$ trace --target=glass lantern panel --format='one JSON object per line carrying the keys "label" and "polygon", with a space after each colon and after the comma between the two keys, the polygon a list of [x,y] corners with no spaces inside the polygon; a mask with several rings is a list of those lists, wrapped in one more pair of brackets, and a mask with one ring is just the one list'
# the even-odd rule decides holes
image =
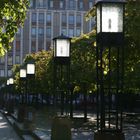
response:
{"label": "glass lantern panel", "polygon": [[69,54],[70,48],[70,41],[67,39],[57,39],[56,46],[57,47],[56,50],[56,57],[68,57],[71,55]]}
{"label": "glass lantern panel", "polygon": [[9,80],[9,84],[13,84],[14,82],[13,78],[10,78]]}
{"label": "glass lantern panel", "polygon": [[102,32],[122,32],[123,30],[123,5],[121,4],[113,4],[109,3],[111,4],[103,4],[102,7]]}
{"label": "glass lantern panel", "polygon": [[27,64],[27,74],[35,74],[35,65],[33,64]]}
{"label": "glass lantern panel", "polygon": [[7,85],[9,85],[9,80],[7,80]]}
{"label": "glass lantern panel", "polygon": [[26,70],[25,69],[21,69],[20,72],[20,78],[26,78]]}

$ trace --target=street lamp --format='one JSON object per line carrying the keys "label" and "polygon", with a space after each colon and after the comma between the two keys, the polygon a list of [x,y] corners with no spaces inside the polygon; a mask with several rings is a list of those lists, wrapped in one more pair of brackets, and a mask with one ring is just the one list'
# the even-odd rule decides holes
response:
{"label": "street lamp", "polygon": [[13,96],[13,92],[12,89],[13,91],[14,79],[11,77],[10,77],[7,82],[7,84],[9,87],[9,96],[8,109],[8,113],[13,113],[14,111],[14,101],[12,97]]}
{"label": "street lamp", "polygon": [[32,61],[31,61],[27,63],[27,75],[34,75],[35,73],[35,63]]}
{"label": "street lamp", "polygon": [[[30,79],[30,80],[34,79],[33,80],[35,79],[34,75],[35,77],[35,63],[32,59],[32,61],[28,61],[28,62],[26,66],[27,77],[26,86],[28,86],[29,82],[28,80]],[[34,84],[33,87],[36,87],[35,82],[34,80],[33,83]],[[27,93],[28,89],[27,87],[26,91]],[[29,99],[28,97],[28,102],[29,100]],[[29,97],[29,95],[27,96]],[[27,94],[26,93],[26,95],[27,95]]]}
{"label": "street lamp", "polygon": [[20,71],[20,78],[26,78],[26,69],[25,68],[21,68]]}
{"label": "street lamp", "polygon": [[53,41],[54,47],[53,45],[54,49],[54,57],[56,61],[56,62],[60,63],[59,62],[62,64],[63,62],[65,65],[65,61],[67,63],[69,63],[70,59],[70,50],[71,42],[71,38],[68,37],[63,35],[63,34],[59,36],[54,38]]}
{"label": "street lamp", "polygon": [[123,21],[124,15],[124,6],[125,2],[122,0],[98,0],[96,4],[96,8],[97,22],[97,41],[103,42],[105,46],[106,45],[110,45],[108,44],[114,45],[118,45],[122,43],[123,39],[123,35],[124,31],[123,27],[124,23]]}
{"label": "street lamp", "polygon": [[14,79],[13,78],[9,78],[9,84],[12,85],[14,84]]}
{"label": "street lamp", "polygon": [[[122,112],[121,107],[118,102],[119,102],[119,92],[123,92],[123,88],[124,60],[124,44],[123,46],[124,40],[124,17],[125,1],[121,0],[98,0],[96,3],[96,34],[96,39],[97,43],[96,52],[96,64],[97,72],[96,76],[97,80],[97,128],[98,132],[94,134],[94,139],[97,140],[115,139],[120,140],[124,140],[124,135],[122,132]],[[116,97],[116,101],[115,108],[112,104],[112,92],[115,93]],[[108,68],[108,71],[106,75],[104,73],[104,64],[105,62]],[[106,50],[108,60],[104,61],[104,53]],[[115,64],[113,59],[110,58],[113,57],[111,56],[116,57],[115,62]],[[105,94],[108,100],[108,102],[105,101]],[[115,74],[115,79],[114,77]],[[113,121],[112,119],[113,116]]]}
{"label": "street lamp", "polygon": [[[66,87],[68,93],[68,89],[70,80],[70,52],[71,42],[71,38],[68,37],[63,35],[62,33],[60,36],[54,38],[53,41],[53,47],[54,53],[53,51],[54,61],[54,91],[55,89],[54,94],[54,104],[55,102],[55,93],[57,90],[56,86],[57,87],[59,87],[59,91],[61,92],[61,115],[63,115],[64,98],[64,90],[62,86],[62,84],[63,86],[65,81],[66,83]],[[64,69],[66,72],[66,76],[63,72]],[[63,81],[61,80],[64,79]],[[57,73],[58,72],[60,73]]]}
{"label": "street lamp", "polygon": [[[71,42],[71,38],[67,37],[62,34],[59,36],[54,38],[53,40],[53,44],[54,68],[54,86],[54,90],[53,103],[55,108],[56,106],[56,100],[57,94],[55,93],[59,91],[61,95],[61,115],[64,115],[64,107],[66,106],[66,113],[65,115],[67,115],[68,94],[69,93],[70,81],[70,52]],[[71,135],[71,130],[69,126],[70,126],[70,120],[66,117],[62,117],[56,117],[53,121],[53,126],[57,125],[62,126],[60,127],[66,131],[65,137],[63,134],[59,133],[59,128],[52,127],[52,139],[60,139],[70,139]],[[66,99],[66,104],[64,104],[64,99]],[[64,93],[65,91],[66,95],[65,97]],[[56,123],[59,122],[59,124]],[[62,136],[60,137],[59,137],[60,135]]]}
{"label": "street lamp", "polygon": [[9,79],[7,79],[7,82],[6,84],[8,87],[9,83]]}
{"label": "street lamp", "polygon": [[[20,78],[21,82],[23,82],[25,89],[26,101],[27,103],[27,83],[26,79],[27,81],[26,77],[27,77],[26,69],[23,65],[20,69]],[[24,97],[23,99],[24,95],[22,93],[22,104],[24,101]],[[21,85],[22,85],[22,84],[21,83]]]}

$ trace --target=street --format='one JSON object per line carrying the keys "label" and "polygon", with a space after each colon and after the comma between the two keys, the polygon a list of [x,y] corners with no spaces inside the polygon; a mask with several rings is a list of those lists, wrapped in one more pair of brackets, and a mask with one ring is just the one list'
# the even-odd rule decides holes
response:
{"label": "street", "polygon": [[1,112],[0,115],[0,140],[21,140],[14,130],[7,121],[2,114]]}

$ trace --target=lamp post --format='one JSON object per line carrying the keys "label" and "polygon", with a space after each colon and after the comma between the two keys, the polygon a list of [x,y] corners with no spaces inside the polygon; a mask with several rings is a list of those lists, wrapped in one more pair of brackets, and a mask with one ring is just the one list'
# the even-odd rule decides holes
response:
{"label": "lamp post", "polygon": [[[33,61],[28,61],[27,66],[26,64],[27,78],[27,82],[26,80],[27,84],[27,87],[28,87],[29,81],[28,83],[29,78],[31,81],[31,79],[35,79],[35,62]],[[34,85],[33,85],[35,88],[35,82],[34,80]],[[27,88],[27,92],[28,92],[28,88]],[[28,102],[29,100],[29,99],[28,97]],[[27,96],[29,97],[29,95]]]}
{"label": "lamp post", "polygon": [[[10,92],[10,96],[12,93],[12,90],[14,82],[14,80],[11,76],[9,79]],[[11,100],[11,96],[10,97]]]}
{"label": "lamp post", "polygon": [[[27,78],[26,74],[26,70],[24,66],[20,68],[20,79],[22,83],[22,80],[25,86],[25,93],[26,97],[25,101],[27,104],[27,83],[26,79],[27,81],[26,76]],[[23,99],[23,95],[22,98],[22,104],[24,102]]]}
{"label": "lamp post", "polygon": [[[61,35],[59,36],[54,38],[53,40],[54,54],[54,90],[55,88],[54,95],[54,105],[56,102],[56,96],[57,88],[61,93],[61,115],[63,115],[64,109],[64,89],[63,85],[64,87],[64,83],[66,87],[65,87],[67,91],[66,90],[66,94],[68,94],[69,89],[70,77],[70,52],[71,42],[71,38],[67,37],[68,36]],[[66,96],[66,101],[67,99],[67,95]],[[65,74],[64,72],[65,70]]]}
{"label": "lamp post", "polygon": [[[125,3],[124,1],[116,0],[111,1],[107,0],[98,0],[96,4],[96,19],[97,23],[96,28],[96,40],[97,42],[96,53],[97,83],[97,128],[98,132],[94,134],[95,140],[101,140],[112,139],[123,140],[124,136],[122,132],[122,111],[120,106],[119,105],[119,93],[123,93],[123,85],[124,53],[124,48],[123,44],[124,40],[124,9]],[[115,107],[113,109],[112,99],[111,101],[112,92],[115,93],[116,97]],[[103,57],[105,50],[108,54],[107,55],[107,62],[104,61],[104,55]],[[104,64],[106,63],[108,70],[106,74],[104,72]],[[112,58],[113,54],[116,58],[115,63]],[[105,101],[105,98],[107,98],[108,102]],[[105,133],[109,131],[111,133]],[[115,119],[112,119],[112,115],[113,117]]]}
{"label": "lamp post", "polygon": [[14,80],[11,76],[8,81],[7,82],[7,83],[9,87],[9,95],[8,108],[8,114],[10,114],[14,112],[14,105],[13,94],[13,90],[12,92],[13,88]]}

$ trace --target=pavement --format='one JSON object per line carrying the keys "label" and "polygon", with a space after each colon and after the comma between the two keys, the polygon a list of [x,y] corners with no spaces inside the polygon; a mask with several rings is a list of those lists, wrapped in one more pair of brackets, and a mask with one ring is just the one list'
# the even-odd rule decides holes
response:
{"label": "pavement", "polygon": [[0,113],[0,140],[22,140],[20,138],[15,131],[12,126],[11,126],[3,115],[4,114]]}
{"label": "pavement", "polygon": [[[22,139],[25,140],[51,140],[51,122],[52,118],[51,113],[48,113],[48,109],[46,112],[45,110],[39,111],[39,109],[36,113],[35,129],[31,132],[33,133],[23,133],[22,135]],[[89,125],[90,124],[92,124],[91,126],[93,126],[94,120],[95,122],[95,115],[91,114],[88,114],[88,117],[91,119],[88,125],[85,122],[84,125],[81,125],[81,124],[77,127],[72,127],[71,131],[72,133],[72,140],[94,140],[94,128],[92,127],[90,129]],[[17,136],[15,132],[7,122],[6,120],[0,112],[0,129],[4,129],[3,130],[3,132],[0,130],[0,140],[20,140],[18,136]],[[124,126],[123,131],[125,135],[125,140],[140,140],[140,122],[134,122],[136,123],[130,122],[124,124]],[[12,116],[9,116],[5,115],[5,116],[10,123],[14,126],[16,125],[20,131],[24,132],[26,130],[23,130],[23,124],[18,123]],[[75,113],[75,117],[79,117],[80,118],[84,116],[80,114],[82,113]],[[76,125],[74,121],[74,126]],[[134,119],[132,115],[133,121]],[[50,116],[47,115],[49,114]],[[16,118],[16,115],[15,116]],[[140,118],[139,119],[140,121]]]}

